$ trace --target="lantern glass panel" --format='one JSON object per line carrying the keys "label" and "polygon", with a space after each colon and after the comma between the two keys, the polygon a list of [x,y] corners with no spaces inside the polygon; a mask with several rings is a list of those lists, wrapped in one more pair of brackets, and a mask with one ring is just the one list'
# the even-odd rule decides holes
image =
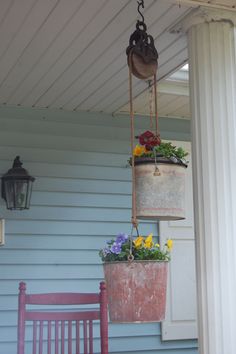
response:
{"label": "lantern glass panel", "polygon": [[27,188],[26,203],[25,208],[28,209],[30,208],[31,192],[32,193],[33,182],[32,180],[28,180],[27,183],[28,183]]}
{"label": "lantern glass panel", "polygon": [[19,179],[21,180],[11,180],[5,181],[5,191],[6,195],[7,207],[9,209],[17,209],[19,210],[24,209],[28,209],[29,205],[26,203],[30,201],[29,196],[27,197],[28,186],[29,180]]}

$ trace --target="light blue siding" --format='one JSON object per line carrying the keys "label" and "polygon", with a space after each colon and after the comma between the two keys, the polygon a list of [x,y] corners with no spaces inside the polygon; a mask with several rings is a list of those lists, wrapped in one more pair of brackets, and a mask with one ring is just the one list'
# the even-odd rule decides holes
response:
{"label": "light blue siding", "polygon": [[[0,248],[0,354],[16,354],[17,293],[19,280],[27,281],[29,292],[56,291],[98,291],[99,281],[103,278],[102,265],[97,252],[104,244],[106,240],[121,231],[130,232],[131,202],[131,172],[127,164],[129,156],[129,119],[125,117],[114,117],[96,114],[77,113],[4,107],[0,109],[0,174],[5,173],[11,166],[16,155],[20,155],[25,167],[36,179],[33,190],[31,207],[29,211],[6,211],[4,200],[0,200],[0,216],[6,220],[6,245]],[[143,354],[197,354],[197,341],[181,341],[161,342],[159,323],[145,324],[109,324],[110,354],[138,353]],[[162,138],[189,140],[189,122],[171,119],[160,122]],[[141,222],[140,231],[144,234],[151,232],[157,235],[157,225],[152,222]],[[139,118],[137,132],[145,129],[147,120]]]}

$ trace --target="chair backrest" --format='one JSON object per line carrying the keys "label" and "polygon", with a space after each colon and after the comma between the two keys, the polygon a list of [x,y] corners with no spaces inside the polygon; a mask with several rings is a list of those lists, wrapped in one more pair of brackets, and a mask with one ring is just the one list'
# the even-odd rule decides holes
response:
{"label": "chair backrest", "polygon": [[[106,289],[104,281],[100,283],[100,293],[60,293],[26,294],[26,284],[22,281],[19,285],[18,310],[18,345],[17,354],[93,354],[94,347],[97,347],[100,337],[100,342],[101,354],[108,354],[108,324],[107,301]],[[72,309],[68,309],[68,306],[58,309],[58,306],[52,309],[52,306],[48,309],[47,305],[67,305],[71,305]],[[88,305],[98,306],[94,309],[89,309]],[[36,309],[32,309],[32,305],[36,305]],[[37,305],[43,305],[43,309]],[[28,332],[32,333],[28,338]],[[94,332],[97,332],[95,337]],[[99,348],[96,348],[97,353]]]}

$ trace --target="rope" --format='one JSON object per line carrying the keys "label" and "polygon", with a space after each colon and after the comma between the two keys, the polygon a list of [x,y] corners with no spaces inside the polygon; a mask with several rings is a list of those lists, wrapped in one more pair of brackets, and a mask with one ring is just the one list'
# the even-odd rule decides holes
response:
{"label": "rope", "polygon": [[154,96],[155,102],[154,100],[155,108],[155,124],[156,132],[155,132],[157,137],[160,137],[160,133],[158,123],[158,119],[157,102],[157,85],[156,72],[154,75]]}
{"label": "rope", "polygon": [[133,101],[132,80],[132,61],[131,57],[132,53],[132,50],[131,50],[128,57],[129,65],[129,85],[130,111],[131,137],[130,135],[131,141],[131,153],[132,159],[131,157],[132,165],[132,216],[131,220],[133,227],[137,227],[138,225],[137,215],[136,204],[136,187],[135,172],[134,155],[133,157],[134,145],[134,137],[135,139],[134,132],[134,120]]}
{"label": "rope", "polygon": [[148,91],[149,105],[150,121],[150,130],[153,131],[153,89],[152,80],[148,80],[148,84],[149,92]]}

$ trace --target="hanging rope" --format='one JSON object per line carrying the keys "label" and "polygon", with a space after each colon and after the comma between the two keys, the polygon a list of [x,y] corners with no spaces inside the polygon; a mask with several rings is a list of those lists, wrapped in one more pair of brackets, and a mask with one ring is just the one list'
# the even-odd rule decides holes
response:
{"label": "hanging rope", "polygon": [[155,113],[155,120],[156,125],[155,127],[156,129],[155,134],[156,132],[156,137],[160,138],[160,134],[158,122],[158,118],[157,101],[157,83],[156,72],[154,75],[154,97]]}
{"label": "hanging rope", "polygon": [[134,146],[134,141],[135,137],[134,132],[134,117],[133,102],[132,81],[132,59],[131,61],[132,50],[131,50],[128,57],[129,65],[129,91],[130,111],[130,125],[131,137],[130,135],[131,143],[131,148],[132,176],[132,216],[131,220],[133,227],[137,228],[138,224],[137,216],[136,203],[136,186],[135,171],[134,154],[133,156]]}
{"label": "hanging rope", "polygon": [[153,89],[152,80],[150,80],[152,79],[148,80],[148,86],[149,90],[148,91],[149,107],[150,125],[150,130],[153,131]]}

